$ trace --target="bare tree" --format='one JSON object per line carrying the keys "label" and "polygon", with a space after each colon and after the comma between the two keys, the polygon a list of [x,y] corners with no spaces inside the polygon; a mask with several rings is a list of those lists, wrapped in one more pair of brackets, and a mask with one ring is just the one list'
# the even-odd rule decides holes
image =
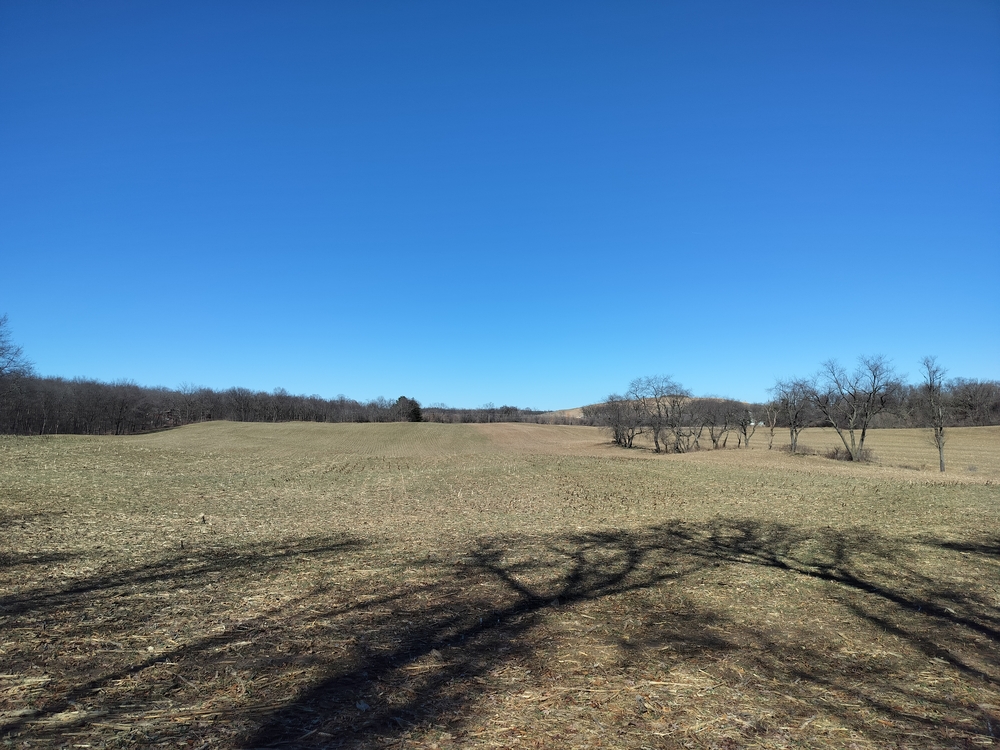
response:
{"label": "bare tree", "polygon": [[823,416],[827,423],[834,427],[852,461],[860,461],[865,457],[864,444],[868,429],[874,417],[883,412],[892,402],[901,387],[888,360],[881,356],[860,357],[856,369],[849,373],[834,360],[827,361],[818,375],[811,396],[812,402]]}
{"label": "bare tree", "polygon": [[933,432],[933,443],[938,448],[940,472],[945,472],[944,446],[945,442],[945,426],[946,420],[944,399],[943,380],[946,370],[937,363],[936,356],[927,356],[921,361],[923,380],[922,388],[926,403],[929,419]]}
{"label": "bare tree", "polygon": [[762,409],[764,417],[764,423],[768,430],[768,448],[770,451],[773,447],[774,436],[780,412],[780,407],[776,401],[771,401],[762,405]]}
{"label": "bare tree", "polygon": [[633,380],[627,393],[626,397],[634,402],[641,416],[642,423],[652,434],[656,453],[661,453],[661,436],[668,423],[669,415],[669,395],[684,390],[668,376],[650,376]]}
{"label": "bare tree", "polygon": [[597,424],[603,426],[611,431],[614,442],[622,447],[631,448],[635,437],[642,433],[643,423],[642,414],[636,401],[627,397],[617,394],[611,394],[602,403],[584,408],[584,416]]}
{"label": "bare tree", "polygon": [[228,407],[230,414],[230,418],[235,421],[255,421],[256,394],[252,391],[243,387],[234,387],[225,392]]}
{"label": "bare tree", "polygon": [[201,407],[200,398],[201,394],[205,389],[201,388],[190,383],[184,382],[177,387],[176,392],[178,399],[179,414],[182,423],[189,423],[196,422],[201,420]]}
{"label": "bare tree", "polygon": [[668,416],[665,425],[672,438],[672,450],[676,453],[685,453],[693,449],[699,449],[699,442],[704,426],[704,421],[695,401],[690,392],[686,389],[680,387],[675,391],[667,396],[667,412]]}
{"label": "bare tree", "polygon": [[786,422],[790,433],[790,451],[796,454],[798,447],[798,438],[800,433],[810,421],[812,400],[811,402],[812,386],[808,381],[802,379],[778,380],[771,390],[781,419]]}
{"label": "bare tree", "polygon": [[733,429],[739,409],[742,404],[728,399],[716,399],[704,399],[702,403],[702,414],[704,426],[708,429],[713,449],[720,449],[726,447],[729,432]]}
{"label": "bare tree", "polygon": [[24,358],[23,349],[12,341],[8,327],[8,319],[6,314],[0,317],[0,407],[5,412],[10,410],[22,399],[18,398],[23,379],[32,374],[32,367],[30,362]]}
{"label": "bare tree", "polygon": [[996,423],[1000,417],[1000,382],[961,378],[957,378],[949,383],[950,396],[954,411],[953,416],[959,423],[972,426],[982,426]]}
{"label": "bare tree", "polygon": [[144,397],[143,390],[132,380],[121,380],[110,384],[110,415],[113,435],[122,435],[134,433],[146,427],[144,416],[138,409]]}
{"label": "bare tree", "polygon": [[738,445],[748,449],[750,440],[755,433],[758,423],[751,408],[742,408],[738,413],[736,421],[738,436]]}
{"label": "bare tree", "polygon": [[28,375],[32,373],[32,367],[30,362],[23,357],[23,349],[12,341],[8,327],[8,318],[6,314],[0,317],[0,378],[4,378]]}
{"label": "bare tree", "polygon": [[496,408],[494,402],[488,402],[480,408],[481,417],[479,421],[487,423],[491,423],[497,421],[496,416]]}

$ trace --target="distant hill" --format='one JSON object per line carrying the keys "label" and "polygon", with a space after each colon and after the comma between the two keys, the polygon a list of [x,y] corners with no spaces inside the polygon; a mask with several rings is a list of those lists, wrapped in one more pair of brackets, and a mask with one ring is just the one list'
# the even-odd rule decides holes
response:
{"label": "distant hill", "polygon": [[[572,423],[583,419],[583,411],[585,407],[578,407],[568,409],[556,410],[542,413],[538,415],[538,420],[547,423],[560,423],[565,421]],[[715,397],[695,397],[691,400],[699,402],[717,403],[729,400]],[[749,403],[735,400],[738,403],[749,405]]]}
{"label": "distant hill", "polygon": [[583,406],[574,408],[545,412],[540,415],[540,417],[558,419],[556,418],[583,419]]}

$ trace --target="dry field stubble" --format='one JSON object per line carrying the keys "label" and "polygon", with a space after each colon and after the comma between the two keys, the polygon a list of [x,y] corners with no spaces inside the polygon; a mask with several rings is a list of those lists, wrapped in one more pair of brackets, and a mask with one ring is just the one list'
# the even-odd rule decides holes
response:
{"label": "dry field stubble", "polygon": [[[933,472],[935,454],[916,431],[885,431],[870,437],[881,464],[860,466],[766,450],[767,437],[755,436],[751,449],[664,456],[613,449],[591,428],[522,425],[257,425],[213,423],[138,438],[0,438],[0,741],[11,747],[896,747],[975,747],[996,745],[1000,721],[1000,429],[952,430],[949,474]],[[822,450],[831,436],[819,431],[804,434],[802,444]]]}

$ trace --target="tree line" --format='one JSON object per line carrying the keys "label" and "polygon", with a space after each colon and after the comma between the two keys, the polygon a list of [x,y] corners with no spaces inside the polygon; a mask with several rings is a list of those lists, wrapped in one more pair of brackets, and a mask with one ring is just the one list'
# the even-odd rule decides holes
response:
{"label": "tree line", "polygon": [[108,435],[129,435],[214,420],[250,422],[411,422],[468,423],[549,421],[541,412],[509,406],[486,405],[475,409],[452,408],[441,404],[423,408],[417,399],[402,396],[394,401],[382,398],[361,402],[341,395],[331,400],[317,396],[293,395],[281,388],[267,392],[238,387],[220,391],[204,387],[182,386],[176,389],[143,387],[131,381],[102,382],[90,379],[68,379],[27,374],[0,380],[0,433],[27,435],[65,434]]}
{"label": "tree line", "polygon": [[666,376],[636,378],[624,394],[611,394],[602,402],[583,409],[587,422],[607,428],[616,444],[630,449],[639,435],[648,435],[656,452],[682,453],[709,447],[720,450],[735,441],[736,447],[747,447],[759,430],[765,433],[769,449],[773,447],[776,429],[788,429],[791,452],[797,452],[799,434],[807,427],[833,427],[842,443],[833,456],[853,461],[865,461],[871,456],[865,444],[869,429],[877,427],[929,427],[933,442],[939,452],[940,470],[945,471],[944,448],[948,427],[1000,425],[1000,381],[960,378],[946,379],[946,371],[933,356],[922,359],[919,383],[905,383],[884,356],[860,357],[852,370],[831,359],[812,376],[778,379],[770,390],[772,398],[764,403],[750,403],[724,398],[695,398],[689,390]]}
{"label": "tree line", "polygon": [[317,395],[294,395],[280,388],[267,392],[238,387],[222,390],[186,385],[177,388],[145,387],[128,380],[109,382],[79,378],[39,377],[22,351],[10,338],[6,315],[0,318],[0,433],[28,435],[62,434],[123,435],[152,431],[212,420],[255,422],[311,421],[316,422],[411,422],[477,423],[523,421],[545,421],[542,412],[505,405],[498,407],[490,403],[474,409],[451,408],[441,403],[425,408],[414,398],[401,396],[394,401],[382,398],[364,402],[340,395],[333,399],[325,399]]}
{"label": "tree line", "polygon": [[649,435],[657,452],[683,453],[703,448],[747,447],[760,430],[772,449],[776,429],[789,430],[791,451],[798,451],[798,434],[807,427],[831,426],[843,442],[842,457],[856,461],[865,460],[867,431],[874,427],[930,427],[944,471],[944,446],[948,427],[1000,425],[1000,380],[945,379],[946,372],[932,356],[921,361],[921,382],[907,385],[884,357],[861,357],[852,371],[830,360],[813,376],[777,380],[767,403],[749,403],[725,398],[697,397],[666,375],[636,378],[624,394],[611,394],[601,403],[584,408],[583,420],[549,415],[540,411],[490,403],[474,409],[453,408],[437,403],[424,408],[415,398],[401,396],[394,401],[378,398],[364,403],[339,394],[335,399],[291,394],[280,388],[267,392],[236,387],[220,391],[185,384],[176,389],[144,387],[127,380],[113,382],[38,376],[9,333],[6,316],[0,316],[0,434],[133,434],[213,420],[260,422],[310,421],[319,422],[376,422],[427,421],[449,423],[527,422],[600,425],[608,429],[615,443],[630,449],[639,435]]}
{"label": "tree line", "polygon": [[102,382],[90,379],[26,376],[6,379],[0,401],[0,432],[25,435],[63,434],[126,435],[215,420],[255,422],[315,421],[320,422],[368,422],[421,421],[420,402],[406,397],[391,401],[381,398],[363,403],[340,395],[334,399],[290,394],[281,388],[268,393],[239,387],[219,391],[210,388],[183,386],[177,389],[143,387],[131,381]]}
{"label": "tree line", "polygon": [[523,422],[553,424],[581,424],[582,420],[563,417],[555,417],[543,411],[506,405],[496,406],[491,402],[476,408],[459,408],[449,407],[443,404],[432,404],[423,410],[424,420],[430,422],[453,423]]}

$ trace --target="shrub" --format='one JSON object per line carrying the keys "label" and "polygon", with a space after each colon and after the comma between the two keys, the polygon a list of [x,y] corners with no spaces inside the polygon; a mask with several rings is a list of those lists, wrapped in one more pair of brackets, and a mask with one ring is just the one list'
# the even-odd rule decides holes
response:
{"label": "shrub", "polygon": [[[842,446],[838,446],[825,453],[826,457],[833,460],[846,461],[852,461],[853,459],[850,452]],[[863,448],[860,452],[857,461],[860,463],[873,463],[876,459],[874,452],[867,448]]]}

